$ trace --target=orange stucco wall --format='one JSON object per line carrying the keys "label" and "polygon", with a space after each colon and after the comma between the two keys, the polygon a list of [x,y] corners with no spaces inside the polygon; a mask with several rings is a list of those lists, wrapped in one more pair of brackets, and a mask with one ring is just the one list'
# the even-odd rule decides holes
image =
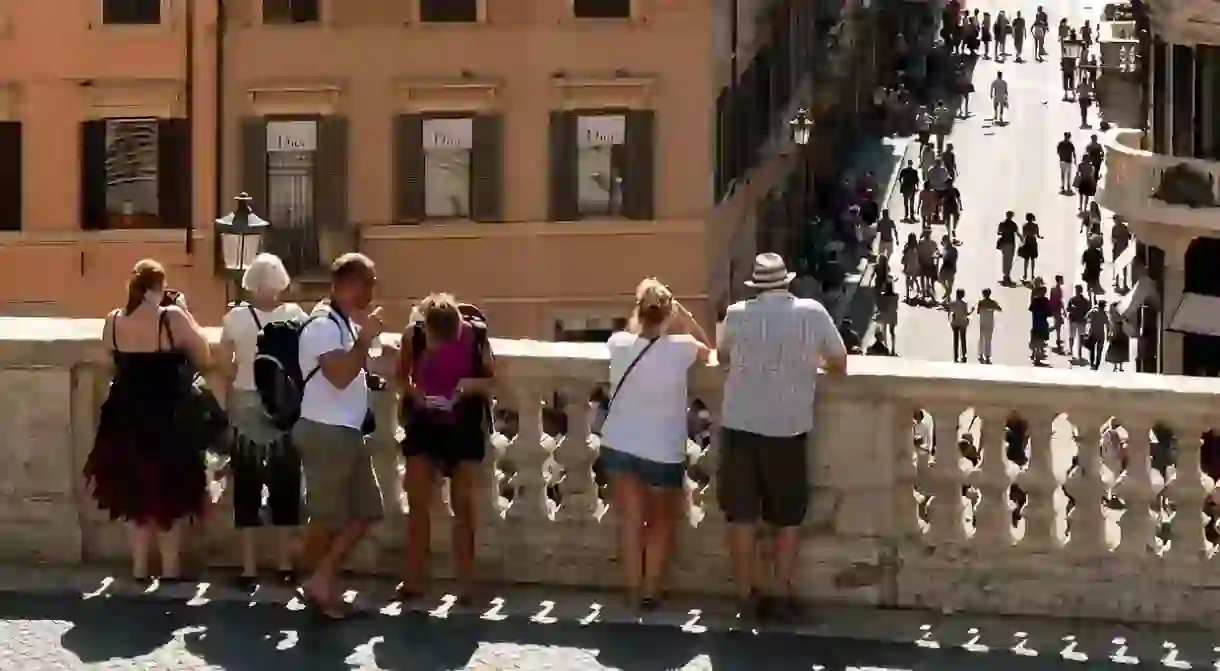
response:
{"label": "orange stucco wall", "polygon": [[[400,319],[411,301],[443,288],[485,305],[504,335],[548,336],[557,312],[585,312],[592,316],[617,316],[627,311],[635,284],[646,275],[660,276],[696,309],[705,305],[710,273],[707,237],[711,198],[714,101],[711,2],[683,0],[638,0],[633,21],[580,21],[569,18],[569,0],[489,0],[483,25],[425,25],[413,22],[412,1],[324,0],[322,25],[262,26],[259,0],[230,0],[226,47],[221,192],[226,198],[239,191],[239,120],[264,113],[257,91],[279,91],[291,103],[296,91],[326,88],[330,106],[349,120],[349,220],[363,232],[361,248],[380,265],[382,299]],[[163,261],[205,321],[215,321],[224,303],[224,284],[215,274],[209,221],[215,216],[215,0],[195,0],[193,104],[185,100],[187,2],[165,1],[161,26],[102,26],[99,0],[0,1],[0,92],[0,112],[22,120],[25,134],[23,232],[0,234],[0,312],[95,316],[121,301],[126,275],[135,259],[150,255]],[[495,84],[494,104],[504,120],[504,214],[510,223],[398,226],[392,221],[391,119],[401,108],[403,81],[466,78]],[[548,113],[556,106],[557,74],[572,80],[629,78],[647,81],[647,107],[656,111],[656,221],[547,222]],[[185,231],[79,231],[78,123],[95,116],[137,115],[161,105],[193,118],[196,241],[193,255],[186,254]]]}

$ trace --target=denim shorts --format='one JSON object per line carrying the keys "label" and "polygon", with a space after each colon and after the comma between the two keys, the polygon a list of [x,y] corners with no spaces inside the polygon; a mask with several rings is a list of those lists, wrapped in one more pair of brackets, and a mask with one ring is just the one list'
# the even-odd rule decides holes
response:
{"label": "denim shorts", "polygon": [[633,474],[647,486],[662,488],[681,488],[684,484],[685,466],[681,463],[667,463],[650,460],[604,446],[599,451],[599,459],[606,474]]}

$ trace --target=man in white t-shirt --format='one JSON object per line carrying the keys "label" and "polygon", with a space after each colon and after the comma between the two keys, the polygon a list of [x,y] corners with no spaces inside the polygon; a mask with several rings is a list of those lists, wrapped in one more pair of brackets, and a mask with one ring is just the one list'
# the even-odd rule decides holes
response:
{"label": "man in white t-shirt", "polygon": [[807,511],[809,494],[806,443],[813,426],[813,401],[819,366],[831,374],[845,372],[847,351],[832,318],[817,300],[797,298],[787,290],[795,274],[788,271],[781,255],[769,253],[756,256],[752,279],[745,284],[760,291],[758,296],[729,307],[718,346],[719,360],[728,367],[721,418],[722,432],[718,498],[729,527],[729,547],[735,570],[743,616],[754,616],[761,606],[755,578],[755,530],[760,520],[775,529],[774,572],[779,589],[784,590],[776,604],[781,615],[795,615],[794,578],[802,524]]}
{"label": "man in white t-shirt", "polygon": [[381,494],[373,468],[371,453],[364,442],[364,426],[370,414],[365,366],[370,346],[384,331],[380,307],[370,310],[376,278],[373,262],[364,255],[352,253],[343,255],[333,263],[330,299],[316,307],[299,340],[300,371],[306,378],[301,405],[301,417],[293,427],[292,440],[300,453],[306,484],[306,508],[309,518],[304,555],[313,562],[314,573],[301,585],[306,600],[328,618],[343,618],[342,603],[335,577],[360,539],[384,513]]}

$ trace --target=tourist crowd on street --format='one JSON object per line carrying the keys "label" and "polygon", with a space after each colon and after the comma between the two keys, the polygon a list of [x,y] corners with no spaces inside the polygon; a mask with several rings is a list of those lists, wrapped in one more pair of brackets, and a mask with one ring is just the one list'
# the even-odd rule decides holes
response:
{"label": "tourist crowd on street", "polygon": [[[377,429],[370,393],[390,387],[401,396],[396,428],[404,467],[402,485],[407,501],[402,579],[394,598],[407,604],[426,594],[436,488],[447,479],[457,606],[472,605],[476,590],[476,519],[486,482],[479,482],[495,414],[496,368],[483,311],[443,293],[424,298],[403,330],[396,372],[387,381],[368,371],[370,353],[388,327],[375,301],[376,269],[366,256],[351,252],[333,262],[329,295],[309,312],[281,298],[291,281],[280,258],[262,253],[248,268],[241,283],[248,297],[225,314],[219,343],[209,343],[181,293],[173,290],[161,263],[140,260],[128,280],[126,304],[107,315],[102,337],[116,368],[83,475],[99,509],[129,527],[132,579],[143,584],[184,581],[183,536],[219,499],[219,489],[231,492],[233,523],[239,532],[242,567],[235,584],[247,589],[274,582],[296,586],[300,598],[321,622],[343,620],[349,613],[343,596],[344,565],[363,537],[386,516],[369,438]],[[591,404],[591,432],[601,437],[594,472],[615,515],[623,588],[629,605],[642,611],[656,609],[667,594],[665,578],[684,511],[691,421],[687,385],[689,367],[716,359],[728,371],[718,429],[721,433],[716,502],[728,526],[728,545],[743,618],[797,618],[802,611],[796,588],[797,556],[810,495],[806,451],[817,372],[843,373],[848,353],[831,316],[819,302],[790,293],[796,275],[777,254],[761,254],[746,285],[757,295],[728,307],[715,342],[665,285],[652,278],[639,283],[627,327],[608,338],[610,391]],[[757,562],[758,525],[766,525],[774,565],[765,595]],[[266,553],[274,557],[274,575],[263,575],[257,559]]]}
{"label": "tourist crowd on street", "polygon": [[[954,101],[938,100],[917,115],[915,124],[918,158],[907,161],[896,176],[902,203],[901,221],[896,223],[885,208],[860,237],[878,237],[873,285],[877,325],[875,353],[893,355],[900,298],[908,304],[939,308],[947,312],[954,362],[969,362],[968,332],[973,318],[978,319],[977,362],[991,364],[996,312],[1003,310],[989,288],[957,287],[961,253],[979,254],[983,251],[962,249],[959,227],[966,200],[957,185],[962,168],[947,135],[954,118],[969,118],[968,101],[973,85],[958,84]],[[1045,365],[1049,351],[1070,356],[1074,362],[1098,369],[1104,361],[1121,371],[1129,358],[1133,327],[1115,304],[1104,301],[1103,270],[1106,263],[1102,214],[1095,198],[1104,162],[1104,149],[1096,133],[1078,149],[1067,131],[1053,150],[1059,166],[1060,195],[1076,195],[1080,232],[1085,241],[1080,284],[1068,289],[1062,276],[1056,276],[1053,287],[1037,272],[1043,225],[1063,226],[1064,222],[1039,223],[1036,213],[1008,211],[996,226],[999,286],[1017,286],[1015,263],[1020,259],[1020,284],[1030,289],[1029,354],[1034,365]],[[1026,36],[1032,37],[1034,61],[1044,62],[1050,18],[1040,6],[1030,22],[1020,13],[965,12],[952,0],[946,8],[940,36],[949,53],[965,58],[1025,61]],[[1095,95],[1096,61],[1093,52],[1093,29],[1088,21],[1074,30],[1064,18],[1058,26],[1064,99],[1079,104],[1082,128],[1088,128]],[[1115,216],[1109,231],[1113,289],[1122,294],[1130,289],[1125,253],[1133,240],[1127,224]],[[1000,71],[990,85],[993,126],[1009,123],[1004,114],[1010,105],[1008,84]],[[918,231],[901,235],[898,223],[919,225]],[[899,268],[905,281],[900,293],[894,282]],[[1068,57],[1071,45],[1079,46],[1081,57]],[[1063,340],[1063,324],[1069,325],[1068,341]],[[894,247],[897,239],[904,239],[901,249]]]}

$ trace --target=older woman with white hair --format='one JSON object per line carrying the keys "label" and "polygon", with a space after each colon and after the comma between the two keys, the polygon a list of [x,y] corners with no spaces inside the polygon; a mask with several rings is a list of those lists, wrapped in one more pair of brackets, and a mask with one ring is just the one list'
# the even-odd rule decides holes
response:
{"label": "older woman with white hair", "polygon": [[281,294],[290,286],[290,277],[280,257],[265,253],[257,256],[245,273],[242,282],[249,301],[234,305],[224,317],[220,347],[216,357],[228,384],[227,409],[235,434],[233,453],[224,474],[229,477],[232,489],[235,524],[240,531],[242,550],[242,573],[239,582],[243,587],[253,587],[258,581],[256,529],[268,524],[277,530],[277,561],[280,581],[295,581],[292,562],[293,529],[302,523],[302,481],[300,461],[286,434],[277,428],[266,413],[254,381],[253,362],[257,352],[257,340],[264,325],[274,321],[307,320],[307,315],[298,304],[281,302]]}

